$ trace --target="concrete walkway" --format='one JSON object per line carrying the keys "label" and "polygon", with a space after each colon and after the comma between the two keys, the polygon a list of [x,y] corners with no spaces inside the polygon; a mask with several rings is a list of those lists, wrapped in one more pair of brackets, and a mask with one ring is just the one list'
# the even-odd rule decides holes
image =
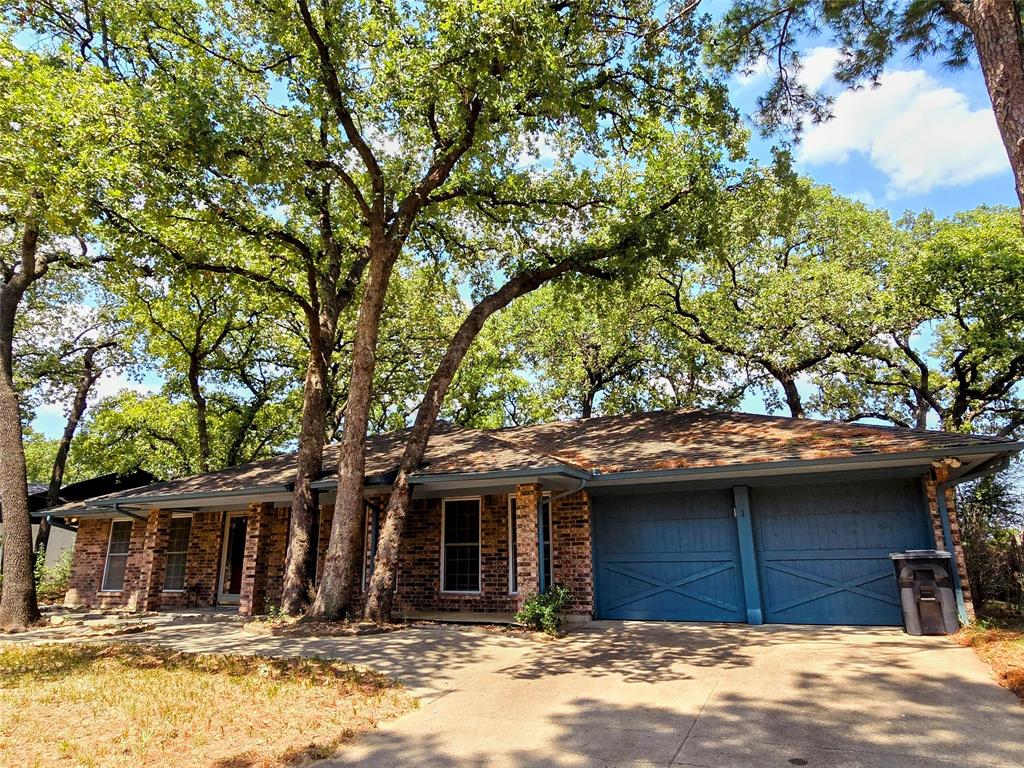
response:
{"label": "concrete walkway", "polygon": [[[987,667],[970,650],[957,647],[947,638],[910,638],[897,630],[879,629],[595,622],[569,637],[555,641],[461,629],[421,627],[383,635],[334,638],[269,637],[243,632],[236,622],[158,623],[151,631],[115,639],[160,643],[191,651],[330,656],[364,664],[402,680],[422,701],[422,708],[363,737],[322,766],[566,766],[672,765],[756,768],[802,766],[844,768],[905,768],[923,766],[1018,768],[1024,764],[1024,711],[1013,695],[995,684]],[[45,639],[46,631],[17,636],[20,640]]]}

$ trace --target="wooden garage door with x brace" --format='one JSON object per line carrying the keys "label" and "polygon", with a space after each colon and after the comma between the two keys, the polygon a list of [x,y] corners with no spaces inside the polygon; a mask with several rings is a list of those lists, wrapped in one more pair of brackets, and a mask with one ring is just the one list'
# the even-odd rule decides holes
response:
{"label": "wooden garage door with x brace", "polygon": [[727,490],[599,496],[593,497],[593,536],[597,618],[708,621],[746,621],[732,492]]}
{"label": "wooden garage door with x brace", "polygon": [[751,489],[751,506],[765,620],[771,623],[893,625],[902,623],[899,597],[889,553],[933,546],[919,482],[911,479]]}

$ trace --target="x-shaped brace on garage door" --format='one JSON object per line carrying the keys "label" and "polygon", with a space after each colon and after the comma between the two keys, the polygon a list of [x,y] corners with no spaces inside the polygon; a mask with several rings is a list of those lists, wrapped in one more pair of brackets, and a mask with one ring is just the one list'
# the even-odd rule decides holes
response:
{"label": "x-shaped brace on garage door", "polygon": [[773,563],[766,563],[765,568],[796,577],[804,580],[826,585],[826,588],[779,605],[770,606],[771,612],[782,612],[801,605],[835,594],[846,591],[899,607],[901,603],[886,595],[860,588],[864,585],[890,577],[893,573],[888,570],[881,571],[846,581],[841,581]]}
{"label": "x-shaped brace on garage door", "polygon": [[673,581],[665,582],[650,576],[620,566],[604,565],[606,570],[655,586],[651,589],[645,590],[615,604],[603,607],[606,612],[667,591],[673,592],[682,596],[733,612],[738,610],[737,606],[681,588],[686,585],[732,569],[734,563],[724,563]]}

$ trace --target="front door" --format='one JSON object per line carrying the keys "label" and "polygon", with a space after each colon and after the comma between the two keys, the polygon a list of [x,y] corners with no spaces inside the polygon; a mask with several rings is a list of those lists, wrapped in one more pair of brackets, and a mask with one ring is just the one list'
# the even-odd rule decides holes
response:
{"label": "front door", "polygon": [[228,513],[225,524],[224,541],[218,602],[222,604],[237,604],[240,598],[245,548],[247,524],[247,515],[243,513]]}

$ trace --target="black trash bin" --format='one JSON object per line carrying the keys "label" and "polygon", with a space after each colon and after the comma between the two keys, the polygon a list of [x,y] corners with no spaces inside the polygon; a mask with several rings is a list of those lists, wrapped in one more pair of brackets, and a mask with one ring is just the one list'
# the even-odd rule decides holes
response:
{"label": "black trash bin", "polygon": [[950,553],[937,550],[910,550],[891,554],[900,593],[905,631],[912,635],[932,635],[953,634],[959,627],[955,595],[951,572],[953,566]]}

